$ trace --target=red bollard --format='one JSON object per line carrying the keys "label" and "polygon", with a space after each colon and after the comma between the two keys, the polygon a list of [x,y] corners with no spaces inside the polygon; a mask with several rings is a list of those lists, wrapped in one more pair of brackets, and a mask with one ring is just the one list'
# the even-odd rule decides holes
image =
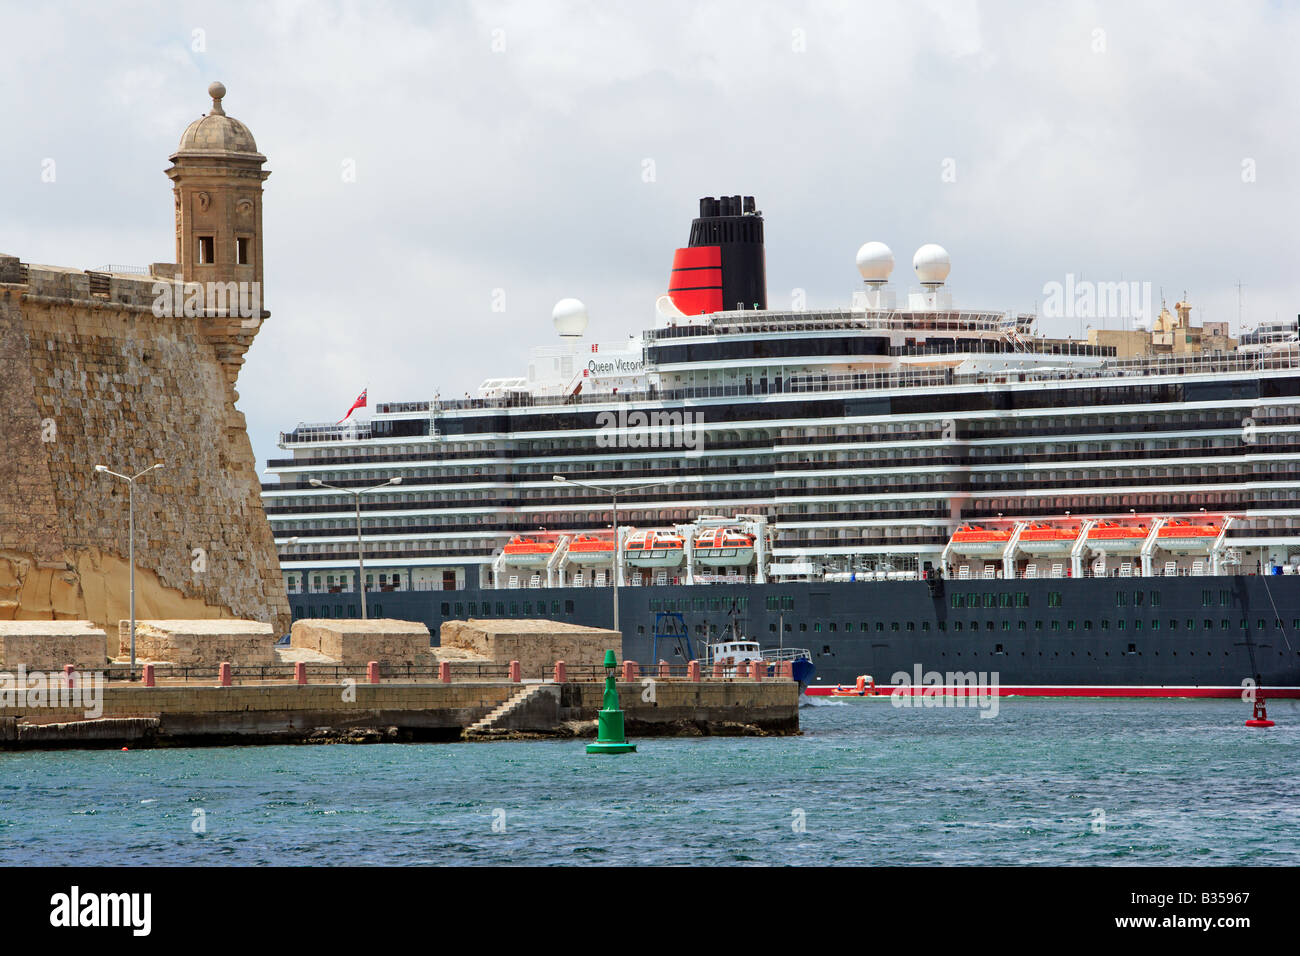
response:
{"label": "red bollard", "polygon": [[687,677],[688,681],[695,682],[700,682],[701,678],[701,669],[699,660],[693,660],[688,663]]}
{"label": "red bollard", "polygon": [[714,664],[712,675],[715,678],[722,678],[724,675],[724,669],[722,664],[719,662]]}
{"label": "red bollard", "polygon": [[67,687],[71,688],[75,686],[75,665],[71,664],[66,664],[64,667],[65,682]]}
{"label": "red bollard", "polygon": [[521,682],[521,666],[519,660],[511,660],[509,667],[509,680],[514,683],[518,683]]}
{"label": "red bollard", "polygon": [[380,684],[379,663],[375,661],[370,661],[367,665],[367,679],[370,684]]}
{"label": "red bollard", "polygon": [[305,662],[295,662],[294,669],[295,680],[297,684],[302,685],[307,684],[307,678]]}
{"label": "red bollard", "polygon": [[567,679],[566,665],[564,661],[560,660],[555,662],[554,673],[554,683],[565,683]]}
{"label": "red bollard", "polygon": [[219,666],[219,686],[232,686],[232,670],[230,662],[222,662]]}
{"label": "red bollard", "polygon": [[767,666],[761,660],[755,660],[751,662],[751,675],[755,681],[762,681]]}
{"label": "red bollard", "polygon": [[443,683],[451,683],[451,666],[449,661],[441,661],[439,664],[439,680]]}
{"label": "red bollard", "polygon": [[148,687],[152,687],[156,686],[154,665],[151,663],[145,663],[143,666],[143,678],[144,686]]}
{"label": "red bollard", "polygon": [[666,661],[661,659],[659,662],[658,675],[661,678],[668,678],[671,676],[669,663]]}
{"label": "red bollard", "polygon": [[793,680],[793,662],[789,661],[785,661],[781,663],[781,675],[784,679]]}
{"label": "red bollard", "polygon": [[622,680],[626,683],[635,682],[638,671],[638,666],[635,661],[625,660],[623,664],[623,673]]}

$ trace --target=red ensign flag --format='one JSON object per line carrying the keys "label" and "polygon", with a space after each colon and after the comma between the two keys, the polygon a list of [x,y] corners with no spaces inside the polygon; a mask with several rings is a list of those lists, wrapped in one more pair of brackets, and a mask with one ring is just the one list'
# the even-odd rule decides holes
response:
{"label": "red ensign flag", "polygon": [[359,396],[342,419],[338,423],[346,421],[357,408],[363,408],[367,406],[367,395],[368,389],[365,389]]}

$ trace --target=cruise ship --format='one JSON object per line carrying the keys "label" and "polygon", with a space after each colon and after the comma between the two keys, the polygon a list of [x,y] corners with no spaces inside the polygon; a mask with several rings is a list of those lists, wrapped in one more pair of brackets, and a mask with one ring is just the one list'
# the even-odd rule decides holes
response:
{"label": "cruise ship", "polygon": [[428,623],[475,617],[540,617],[621,629],[627,659],[681,663],[728,635],[810,650],[821,683],[839,684],[915,670],[996,672],[1004,686],[1107,689],[1115,693],[1239,693],[1244,680],[1294,690],[1300,683],[1300,352],[1293,323],[1275,323],[1238,342],[1225,323],[1193,324],[1187,300],[1144,317],[1139,287],[1064,281],[1064,306],[1111,317],[1080,339],[1044,335],[1037,315],[959,307],[948,285],[950,255],[935,243],[916,250],[910,289],[893,285],[894,253],[882,242],[867,242],[856,255],[859,284],[841,310],[768,307],[763,218],[752,196],[705,197],[642,334],[608,343],[589,336],[587,310],[576,298],[555,305],[555,343],[533,349],[525,374],[485,379],[474,396],[378,402],[368,420],[299,425],[283,433],[262,489],[295,619],[371,615]]}

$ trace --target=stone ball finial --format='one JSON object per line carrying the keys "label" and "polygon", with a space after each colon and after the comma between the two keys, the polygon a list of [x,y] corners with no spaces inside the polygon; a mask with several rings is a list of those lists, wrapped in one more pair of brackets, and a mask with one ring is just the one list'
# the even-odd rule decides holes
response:
{"label": "stone ball finial", "polygon": [[221,102],[226,93],[226,87],[219,81],[215,81],[208,86],[208,91],[213,100],[213,107],[212,112],[224,115],[224,111]]}

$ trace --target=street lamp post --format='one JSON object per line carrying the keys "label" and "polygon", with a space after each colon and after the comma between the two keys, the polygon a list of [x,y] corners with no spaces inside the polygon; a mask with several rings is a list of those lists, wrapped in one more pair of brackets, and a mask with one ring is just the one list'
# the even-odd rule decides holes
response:
{"label": "street lamp post", "polygon": [[554,482],[572,485],[607,495],[611,497],[614,534],[613,587],[613,630],[619,633],[619,582],[621,566],[621,546],[618,527],[618,495],[653,487],[675,484],[676,478],[671,478],[633,485],[610,485],[598,486],[576,481],[558,474],[553,476]]}
{"label": "street lamp post", "polygon": [[391,485],[399,485],[402,480],[400,476],[395,476],[378,485],[363,489],[357,490],[331,485],[314,478],[309,479],[309,484],[314,487],[320,487],[347,493],[353,495],[355,506],[359,570],[358,587],[360,593],[361,619],[367,620],[367,611],[365,585],[360,500],[363,494],[375,491]]}
{"label": "street lamp post", "polygon": [[129,540],[128,544],[130,627],[130,662],[129,679],[134,680],[136,657],[135,579],[134,544],[134,483],[150,472],[163,467],[163,463],[159,462],[130,477],[110,470],[104,465],[95,465],[95,471],[122,479],[128,483],[129,513]]}

